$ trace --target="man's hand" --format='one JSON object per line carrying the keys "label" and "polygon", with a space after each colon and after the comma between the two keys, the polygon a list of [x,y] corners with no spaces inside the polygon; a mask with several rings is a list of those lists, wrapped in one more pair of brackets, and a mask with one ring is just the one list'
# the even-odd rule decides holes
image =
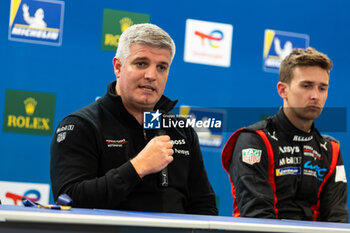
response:
{"label": "man's hand", "polygon": [[173,146],[170,139],[169,135],[164,135],[153,138],[137,156],[132,159],[131,162],[139,176],[142,178],[147,175],[158,172],[165,168],[169,163],[173,161],[173,157],[172,156],[174,152],[172,148]]}

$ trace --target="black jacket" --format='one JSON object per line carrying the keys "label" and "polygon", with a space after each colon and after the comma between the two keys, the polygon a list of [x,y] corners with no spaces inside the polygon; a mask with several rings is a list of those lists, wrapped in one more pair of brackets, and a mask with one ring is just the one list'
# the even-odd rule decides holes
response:
{"label": "black jacket", "polygon": [[[107,94],[92,104],[70,115],[62,120],[57,129],[51,145],[51,178],[52,188],[55,200],[61,193],[66,193],[72,198],[75,207],[146,211],[155,212],[165,212],[218,215],[215,200],[215,195],[207,177],[202,158],[197,136],[192,128],[170,128],[166,130],[174,144],[174,160],[168,166],[169,186],[165,188],[159,186],[159,174],[150,174],[141,179],[130,162],[130,159],[137,155],[154,136],[154,130],[144,130],[134,117],[127,112],[122,103],[121,97],[114,94],[116,81],[109,85]],[[167,113],[176,103],[163,96],[154,108]]]}
{"label": "black jacket", "polygon": [[[329,221],[338,222],[348,222],[347,187],[344,166],[338,143],[334,139],[327,136],[321,136],[313,125],[310,133],[302,132],[292,125],[286,117],[281,109],[275,116],[252,126],[239,130],[233,134],[225,146],[222,155],[223,165],[230,176],[234,197],[234,216],[287,219]],[[268,153],[270,144],[270,153]]]}

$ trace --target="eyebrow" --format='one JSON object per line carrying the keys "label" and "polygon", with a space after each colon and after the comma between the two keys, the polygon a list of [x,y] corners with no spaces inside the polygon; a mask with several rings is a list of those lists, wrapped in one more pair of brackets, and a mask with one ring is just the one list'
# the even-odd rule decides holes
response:
{"label": "eyebrow", "polygon": [[[316,83],[312,81],[301,81],[300,84],[309,84],[313,85]],[[322,86],[328,87],[330,85],[326,83],[320,83],[321,87]]]}
{"label": "eyebrow", "polygon": [[[142,61],[149,61],[151,60],[147,57],[136,57],[133,61],[133,62]],[[160,62],[160,64],[164,65],[169,66],[169,63],[167,62]]]}
{"label": "eyebrow", "polygon": [[132,60],[134,61],[140,61],[138,60],[144,61],[145,60],[149,61],[150,59],[146,57],[136,57],[136,58]]}

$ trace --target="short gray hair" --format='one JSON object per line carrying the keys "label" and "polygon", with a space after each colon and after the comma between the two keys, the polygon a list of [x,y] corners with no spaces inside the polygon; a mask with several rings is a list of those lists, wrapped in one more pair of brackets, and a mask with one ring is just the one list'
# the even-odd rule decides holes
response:
{"label": "short gray hair", "polygon": [[124,31],[120,37],[118,44],[118,46],[115,57],[120,59],[121,64],[123,65],[126,59],[130,54],[130,46],[135,43],[138,44],[144,44],[161,48],[169,49],[171,58],[170,63],[173,59],[175,54],[175,44],[169,34],[159,27],[153,24],[147,23],[142,24],[136,24],[131,26]]}

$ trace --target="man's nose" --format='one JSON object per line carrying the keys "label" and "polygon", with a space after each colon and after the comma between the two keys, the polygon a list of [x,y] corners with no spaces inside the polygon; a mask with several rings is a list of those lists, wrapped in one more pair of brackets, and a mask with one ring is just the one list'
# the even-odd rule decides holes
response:
{"label": "man's nose", "polygon": [[151,80],[155,80],[157,77],[157,67],[155,66],[149,66],[146,70],[145,74],[145,78]]}
{"label": "man's nose", "polygon": [[315,100],[319,100],[320,96],[320,92],[317,86],[313,88],[311,95],[311,99]]}

